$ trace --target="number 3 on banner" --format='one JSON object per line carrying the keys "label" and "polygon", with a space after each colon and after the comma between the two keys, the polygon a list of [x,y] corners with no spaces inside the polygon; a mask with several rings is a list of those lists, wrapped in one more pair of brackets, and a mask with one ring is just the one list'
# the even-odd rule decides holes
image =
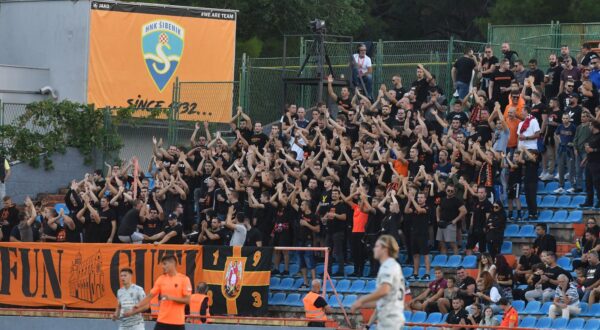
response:
{"label": "number 3 on banner", "polygon": [[217,248],[213,254],[213,266],[216,266],[218,262],[219,256],[219,251]]}
{"label": "number 3 on banner", "polygon": [[252,266],[255,267],[257,266],[260,261],[260,260],[262,256],[261,251],[256,251],[253,256],[253,262]]}
{"label": "number 3 on banner", "polygon": [[255,291],[253,292],[252,293],[252,297],[254,298],[254,302],[251,304],[255,307],[258,308],[262,307],[261,293]]}

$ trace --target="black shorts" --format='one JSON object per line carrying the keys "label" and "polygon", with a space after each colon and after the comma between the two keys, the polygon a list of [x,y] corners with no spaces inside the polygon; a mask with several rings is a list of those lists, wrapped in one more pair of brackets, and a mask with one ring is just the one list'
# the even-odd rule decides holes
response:
{"label": "black shorts", "polygon": [[520,184],[518,183],[513,183],[508,185],[508,199],[517,199],[520,193]]}
{"label": "black shorts", "polygon": [[[473,232],[468,235],[466,246],[466,249],[472,250],[477,244],[477,243],[484,242],[485,240],[485,233],[481,232]],[[481,245],[479,248],[482,249]]]}
{"label": "black shorts", "polygon": [[424,255],[429,254],[428,239],[428,234],[415,233],[411,233],[411,238],[410,242],[412,253],[415,254]]}
{"label": "black shorts", "polygon": [[167,324],[156,322],[154,329],[155,330],[185,330],[185,325],[177,325]]}
{"label": "black shorts", "polygon": [[291,246],[292,242],[291,235],[289,231],[283,231],[285,232],[275,233],[273,239],[273,245],[271,245],[275,247],[286,246]]}

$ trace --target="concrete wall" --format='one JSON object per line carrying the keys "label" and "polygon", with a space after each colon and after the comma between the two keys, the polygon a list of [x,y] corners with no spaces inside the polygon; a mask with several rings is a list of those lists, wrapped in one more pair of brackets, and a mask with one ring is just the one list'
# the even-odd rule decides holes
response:
{"label": "concrete wall", "polygon": [[[84,165],[82,157],[78,150],[72,148],[68,148],[66,154],[56,154],[52,158],[55,169],[51,171],[44,170],[43,167],[37,168],[33,168],[24,163],[15,164],[11,168],[11,175],[6,184],[6,195],[13,197],[14,201],[20,204],[27,195],[34,197],[40,193],[55,193],[61,188],[66,188],[72,179],[82,179],[86,173],[94,171],[92,167]],[[4,329],[1,325],[0,329]]]}
{"label": "concrete wall", "polygon": [[[46,330],[50,329],[73,330],[78,330],[82,329],[91,330],[98,330],[117,329],[119,324],[107,319],[61,318],[33,317],[1,316],[0,319],[0,329],[12,329],[16,328],[31,330]],[[238,325],[223,325],[219,324],[211,325],[195,325],[187,324],[185,329],[190,330],[204,329],[209,330],[251,330],[268,329],[291,330],[308,330],[315,328],[299,327],[284,327]],[[154,322],[146,322],[145,326],[146,330],[152,330],[154,326]]]}
{"label": "concrete wall", "polygon": [[41,100],[45,98],[40,92],[40,88],[49,84],[49,70],[44,68],[24,67],[6,65],[0,64],[0,100],[5,103],[28,103]]}
{"label": "concrete wall", "polygon": [[[10,65],[41,68],[47,68],[49,72],[49,84],[58,91],[59,98],[80,102],[86,102],[88,49],[89,33],[89,15],[90,1],[66,1],[62,0],[50,1],[14,1],[0,3],[0,63]],[[14,75],[6,78],[14,79]]]}

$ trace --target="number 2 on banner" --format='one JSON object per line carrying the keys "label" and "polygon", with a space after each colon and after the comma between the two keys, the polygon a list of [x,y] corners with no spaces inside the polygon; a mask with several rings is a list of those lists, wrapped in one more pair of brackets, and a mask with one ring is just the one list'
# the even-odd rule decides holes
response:
{"label": "number 2 on banner", "polygon": [[261,293],[255,291],[253,292],[252,293],[252,297],[254,298],[254,302],[251,304],[255,307],[258,308],[262,307]]}
{"label": "number 2 on banner", "polygon": [[219,251],[217,248],[213,254],[213,266],[216,266],[218,262],[219,256]]}
{"label": "number 2 on banner", "polygon": [[262,255],[260,251],[256,251],[253,256],[253,262],[252,266],[255,267],[257,266],[261,259]]}

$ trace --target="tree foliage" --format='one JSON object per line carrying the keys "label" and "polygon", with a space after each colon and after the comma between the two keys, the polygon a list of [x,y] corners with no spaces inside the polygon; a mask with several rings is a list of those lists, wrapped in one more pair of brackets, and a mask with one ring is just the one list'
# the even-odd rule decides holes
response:
{"label": "tree foliage", "polygon": [[9,159],[23,161],[34,167],[39,167],[41,162],[46,170],[54,168],[50,157],[56,153],[64,153],[67,147],[73,147],[78,149],[84,157],[86,163],[91,163],[95,152],[110,154],[117,154],[123,144],[121,139],[117,133],[115,122],[131,117],[131,111],[116,111],[117,117],[107,117],[111,124],[106,126],[104,112],[96,110],[92,107],[68,101],[56,102],[49,100],[28,104],[25,112],[16,119],[13,124],[0,126],[0,139],[3,143],[3,154]]}

